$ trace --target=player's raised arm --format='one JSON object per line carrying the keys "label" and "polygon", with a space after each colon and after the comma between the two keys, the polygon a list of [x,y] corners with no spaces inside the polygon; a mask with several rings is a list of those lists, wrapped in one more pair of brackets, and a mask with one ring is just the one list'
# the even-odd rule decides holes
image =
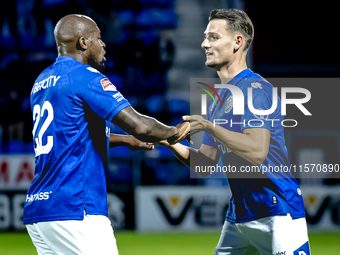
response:
{"label": "player's raised arm", "polygon": [[157,142],[165,139],[169,139],[173,143],[177,142],[178,138],[185,136],[185,134],[189,132],[188,128],[189,124],[188,122],[183,122],[179,124],[175,127],[166,125],[149,116],[143,115],[134,110],[131,106],[129,106],[120,111],[112,120],[113,123],[121,128],[128,133],[134,136],[138,139],[145,142]]}

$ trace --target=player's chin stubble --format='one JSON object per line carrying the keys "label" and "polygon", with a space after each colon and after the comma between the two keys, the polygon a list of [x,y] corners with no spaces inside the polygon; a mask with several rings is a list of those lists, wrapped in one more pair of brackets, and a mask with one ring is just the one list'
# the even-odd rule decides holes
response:
{"label": "player's chin stubble", "polygon": [[215,62],[210,62],[206,61],[205,64],[207,67],[213,68],[217,66],[217,63]]}

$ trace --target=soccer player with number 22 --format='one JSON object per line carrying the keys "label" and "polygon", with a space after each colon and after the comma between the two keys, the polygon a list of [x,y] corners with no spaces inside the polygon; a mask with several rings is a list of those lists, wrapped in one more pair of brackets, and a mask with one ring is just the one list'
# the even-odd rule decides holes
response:
{"label": "soccer player with number 22", "polygon": [[[28,191],[25,204],[23,221],[39,254],[70,254],[113,255],[118,254],[115,237],[108,217],[106,179],[107,155],[109,146],[125,145],[133,150],[154,148],[151,143],[166,139],[171,143],[176,143],[186,136],[189,130],[189,122],[184,122],[174,127],[167,126],[150,117],[142,115],[135,111],[107,77],[100,73],[105,61],[105,45],[100,36],[100,30],[91,18],[81,15],[69,15],[62,18],[57,24],[54,31],[58,52],[57,60],[39,75],[32,89],[30,100],[34,123],[33,132],[35,155],[35,177]],[[133,136],[110,135],[110,125],[111,121]]]}

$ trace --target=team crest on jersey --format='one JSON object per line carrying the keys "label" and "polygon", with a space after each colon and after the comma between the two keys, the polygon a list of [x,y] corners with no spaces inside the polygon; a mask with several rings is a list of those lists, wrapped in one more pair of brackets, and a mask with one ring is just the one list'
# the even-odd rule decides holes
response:
{"label": "team crest on jersey", "polygon": [[230,96],[227,100],[225,106],[225,113],[229,113],[231,110],[233,106],[233,96]]}
{"label": "team crest on jersey", "polygon": [[116,87],[112,84],[108,78],[105,78],[100,81],[100,82],[104,91],[117,91]]}

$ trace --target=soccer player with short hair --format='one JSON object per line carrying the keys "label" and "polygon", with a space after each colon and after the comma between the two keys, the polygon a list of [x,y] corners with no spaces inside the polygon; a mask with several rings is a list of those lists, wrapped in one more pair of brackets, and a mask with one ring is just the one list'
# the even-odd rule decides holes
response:
{"label": "soccer player with short hair", "polygon": [[[248,88],[252,88],[253,105],[255,109],[269,110],[273,104],[272,95],[273,86],[263,78],[249,69],[246,63],[246,55],[254,36],[254,28],[252,22],[245,12],[234,9],[218,9],[212,11],[204,35],[202,46],[206,54],[206,66],[214,68],[222,82],[236,86],[244,93],[244,115],[233,115],[233,100],[237,100],[230,90],[221,87],[217,92],[223,103],[222,106],[210,100],[208,107],[208,121],[199,115],[183,116],[184,121],[190,121],[191,134],[203,130],[202,145],[198,150],[179,144],[170,145],[165,142],[157,143],[166,146],[184,163],[195,170],[195,166],[215,166],[221,157],[224,166],[237,166],[237,170],[241,170],[241,166],[257,166],[262,170],[266,168],[284,166],[289,167],[288,154],[285,144],[284,131],[281,125],[282,120],[280,99],[278,97],[278,107],[274,112],[268,115],[257,115],[252,113],[249,108],[247,94]],[[304,255],[310,254],[309,243],[302,196],[299,185],[290,172],[280,171],[276,173],[268,171],[263,173],[227,173],[228,179],[232,193],[230,204],[215,254],[258,254],[265,255],[280,254],[291,255],[295,254]],[[222,119],[230,121],[219,125],[213,124],[213,119]],[[275,119],[281,121],[265,121]]]}
{"label": "soccer player with short hair", "polygon": [[[100,30],[91,18],[81,15],[69,15],[62,18],[57,24],[54,31],[58,52],[58,59],[38,76],[32,89],[30,98],[34,124],[33,133],[35,156],[35,176],[29,189],[25,203],[23,221],[39,254],[102,254],[118,254],[116,243],[111,224],[108,218],[106,179],[107,160],[109,141],[111,146],[125,145],[132,149],[146,148],[151,149],[153,145],[145,144],[165,139],[171,139],[174,143],[188,132],[189,123],[185,122],[174,127],[167,126],[154,119],[136,112],[108,78],[99,72],[104,66],[105,45],[100,36]],[[133,136],[110,135],[110,125],[111,121]]]}

